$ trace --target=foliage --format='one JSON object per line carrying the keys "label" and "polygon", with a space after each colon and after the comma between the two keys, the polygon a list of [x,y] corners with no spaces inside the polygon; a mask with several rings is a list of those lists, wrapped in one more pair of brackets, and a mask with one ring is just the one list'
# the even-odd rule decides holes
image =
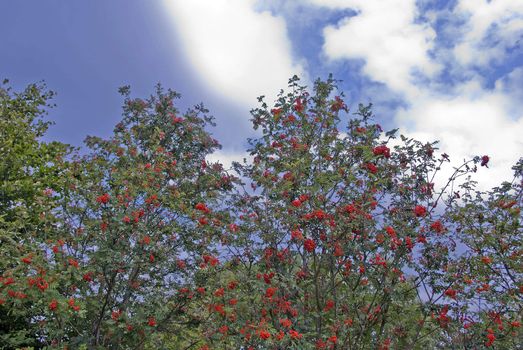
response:
{"label": "foliage", "polygon": [[9,287],[10,279],[22,266],[21,260],[28,252],[27,248],[35,242],[44,240],[50,233],[54,220],[51,210],[56,206],[51,194],[62,186],[61,180],[64,169],[63,158],[70,151],[69,147],[58,142],[45,142],[41,140],[51,123],[43,119],[54,93],[46,90],[45,85],[31,84],[21,93],[13,93],[6,79],[0,87],[0,153],[2,157],[0,164],[0,250],[0,271],[1,275],[0,280],[0,347],[5,348],[36,344],[34,322],[30,317],[34,302],[22,293],[16,294],[16,308],[5,307],[6,299],[15,290]]}
{"label": "foliage", "polygon": [[[201,105],[181,116],[172,103],[179,96],[173,91],[164,92],[159,86],[156,95],[147,100],[131,99],[127,87],[120,91],[126,96],[123,121],[116,126],[114,136],[108,140],[92,137],[85,139],[91,152],[82,157],[76,155],[63,179],[64,185],[56,194],[61,207],[55,212],[61,223],[55,227],[53,238],[24,243],[25,256],[9,274],[14,281],[9,288],[34,300],[32,314],[42,320],[38,334],[44,344],[55,346],[66,344],[75,348],[83,344],[95,348],[134,348],[151,334],[185,320],[183,311],[192,300],[183,287],[190,285],[193,271],[200,263],[203,256],[211,254],[215,227],[220,227],[219,212],[211,210],[211,203],[218,201],[221,192],[230,187],[231,179],[224,175],[220,165],[206,163],[205,156],[220,145],[203,128],[213,120]],[[11,302],[14,307],[20,302],[16,297]]]}
{"label": "foliage", "polygon": [[449,278],[453,290],[463,296],[455,300],[455,309],[468,330],[462,341],[470,348],[481,346],[485,337],[495,340],[496,347],[504,349],[519,349],[522,345],[522,334],[519,329],[523,312],[523,231],[520,208],[523,204],[523,159],[513,167],[515,177],[511,182],[506,182],[488,192],[477,191],[462,185],[460,203],[455,203],[450,207],[449,216],[456,228],[457,239],[465,246],[463,254],[448,268],[460,272],[459,278]]}
{"label": "foliage", "polygon": [[[500,348],[520,348],[521,282],[521,226],[519,208],[505,213],[500,223],[506,246],[503,254],[498,254],[498,272],[505,262],[508,271],[502,273],[504,295],[491,290],[488,304],[475,302],[484,295],[476,288],[477,282],[492,283],[496,278],[467,264],[471,252],[488,249],[472,235],[483,235],[487,228],[480,229],[469,221],[480,215],[492,223],[499,214],[490,212],[492,205],[479,197],[470,201],[459,201],[452,189],[458,179],[477,171],[477,164],[487,165],[489,158],[474,158],[455,170],[448,183],[438,190],[433,188],[435,175],[448,160],[447,154],[435,157],[436,143],[424,144],[403,136],[396,141],[394,131],[383,133],[380,126],[372,122],[371,106],[360,105],[354,119],[342,120],[348,110],[341,96],[336,96],[335,80],[316,81],[311,95],[295,78],[290,80],[290,92],[280,94],[275,106],[270,107],[260,97],[261,107],[252,111],[254,128],[262,130],[262,136],[250,141],[252,161],[234,165],[245,183],[230,200],[229,205],[236,219],[236,229],[224,252],[227,261],[234,262],[234,279],[220,281],[208,303],[214,326],[205,333],[210,348],[223,349],[414,349],[494,346]],[[505,206],[521,206],[521,188],[513,188],[513,194]],[[477,281],[466,291],[461,291],[469,275]],[[470,232],[465,236],[464,224],[456,218],[467,218]],[[501,329],[491,332],[493,316]],[[470,189],[473,183],[469,178],[462,186]],[[344,132],[337,130],[344,122],[348,126]],[[468,325],[470,319],[477,320],[473,328]]]}
{"label": "foliage", "polygon": [[[69,162],[51,161],[66,154],[66,146],[55,144],[56,155],[29,167],[2,164],[4,175],[2,204],[3,237],[16,237],[2,255],[0,297],[9,314],[21,309],[24,320],[17,329],[29,329],[38,346],[101,349],[442,349],[465,348],[521,349],[522,253],[521,246],[522,162],[515,166],[515,180],[485,193],[475,189],[472,174],[488,164],[488,156],[476,157],[456,168],[446,184],[434,185],[436,175],[449,162],[449,155],[437,153],[436,143],[424,143],[396,134],[397,130],[385,132],[373,121],[372,106],[361,105],[352,117],[333,79],[315,81],[311,92],[294,77],[289,82],[289,92],[282,91],[273,107],[259,97],[260,107],[252,110],[252,123],[261,136],[249,140],[251,159],[234,165],[230,172],[205,160],[219,145],[205,129],[214,122],[201,104],[181,115],[173,103],[180,95],[157,86],[156,93],[146,100],[131,98],[128,86],[120,89],[124,97],[123,118],[109,140],[88,136],[86,155],[69,155]],[[49,152],[37,139],[41,134],[29,128],[23,133],[31,147],[13,148],[11,159]],[[28,118],[41,113],[39,109],[16,110],[10,101],[11,115]],[[25,179],[23,187],[14,181]]]}

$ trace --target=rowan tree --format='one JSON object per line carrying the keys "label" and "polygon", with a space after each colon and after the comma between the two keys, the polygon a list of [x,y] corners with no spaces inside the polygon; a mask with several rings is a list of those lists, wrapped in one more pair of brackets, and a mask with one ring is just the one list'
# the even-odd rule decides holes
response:
{"label": "rowan tree", "polygon": [[[511,238],[503,241],[510,246],[503,255],[498,254],[498,270],[506,263],[510,271],[501,273],[508,282],[506,296],[490,292],[490,305],[483,303],[480,311],[474,308],[476,294],[463,293],[461,285],[466,276],[485,282],[481,272],[463,264],[472,244],[479,244],[469,232],[469,238],[460,236],[464,225],[456,218],[474,218],[488,202],[473,198],[474,206],[459,200],[452,190],[459,180],[477,171],[479,165],[486,165],[488,158],[475,157],[457,168],[445,184],[435,189],[434,176],[450,160],[447,154],[437,154],[437,143],[424,143],[402,136],[398,141],[395,130],[385,133],[373,120],[371,106],[360,105],[354,117],[350,117],[342,94],[337,92],[334,80],[316,81],[311,93],[294,78],[289,81],[290,93],[281,92],[274,106],[270,106],[260,97],[261,107],[252,110],[254,128],[261,130],[261,137],[249,140],[252,160],[234,164],[238,174],[245,181],[229,202],[234,222],[230,239],[222,251],[235,275],[227,280],[222,279],[208,300],[208,312],[215,325],[206,328],[207,349],[411,349],[434,348],[521,346],[518,313],[521,307],[521,273],[516,268],[520,253],[520,212],[521,190],[513,189],[517,200],[504,202],[503,232]],[[497,316],[510,309],[503,322],[505,342],[493,340],[484,315]],[[477,332],[471,333],[463,309],[476,320]],[[462,187],[471,188],[473,180],[462,181]],[[473,224],[470,229],[477,235],[482,233]]]}
{"label": "rowan tree", "polygon": [[[72,150],[68,146],[56,141],[47,142],[42,139],[52,123],[44,119],[47,112],[52,106],[53,91],[48,91],[44,84],[31,84],[20,92],[14,92],[6,79],[0,88],[0,258],[0,348],[14,348],[38,344],[35,333],[35,322],[31,318],[34,303],[22,291],[15,291],[19,294],[10,295],[14,292],[11,285],[14,277],[10,275],[21,268],[23,258],[30,258],[28,247],[50,236],[56,219],[51,213],[57,204],[52,193],[62,187],[65,168],[64,158]],[[13,299],[13,303],[8,302]]]}
{"label": "rowan tree", "polygon": [[25,254],[12,269],[4,270],[2,295],[7,307],[18,307],[23,293],[23,299],[32,300],[31,315],[40,327],[37,333],[40,342],[46,346],[128,349],[140,348],[151,335],[169,327],[183,328],[187,318],[184,311],[192,301],[191,279],[195,268],[213,254],[215,232],[222,224],[219,208],[214,208],[221,195],[231,187],[231,179],[224,174],[219,164],[208,163],[205,157],[220,146],[205,129],[213,120],[202,105],[181,114],[172,102],[180,96],[171,90],[165,91],[158,86],[156,93],[147,100],[130,98],[129,87],[119,90],[125,97],[122,121],[116,125],[113,136],[106,140],[96,137],[86,138],[88,150],[85,155],[72,157],[70,167],[64,177],[63,186],[54,193],[60,205],[53,214],[60,220],[54,228],[52,237],[39,237],[29,242],[23,242]]}
{"label": "rowan tree", "polygon": [[[449,267],[449,271],[459,271],[459,274],[450,274],[448,279],[449,287],[445,293],[454,295],[454,301],[456,314],[462,322],[464,330],[460,334],[460,343],[469,348],[488,346],[501,349],[519,349],[523,347],[521,326],[523,311],[523,231],[520,208],[523,204],[523,158],[513,167],[514,175],[513,180],[504,182],[490,191],[480,191],[470,186],[461,186],[455,195],[461,197],[449,206],[449,220],[453,223],[455,239],[462,247],[459,257]],[[485,165],[489,158],[484,158],[480,161]]]}
{"label": "rowan tree", "polygon": [[[449,165],[450,156],[437,150],[437,143],[423,143],[391,131],[386,132],[375,122],[371,106],[360,105],[352,115],[333,79],[317,80],[310,91],[295,77],[290,80],[288,93],[282,90],[273,106],[259,98],[260,107],[251,110],[253,125],[259,136],[249,140],[251,158],[225,172],[222,165],[205,160],[219,145],[206,130],[214,122],[201,104],[183,114],[173,105],[179,94],[159,87],[149,99],[131,98],[128,86],[120,90],[124,97],[123,118],[110,138],[87,137],[84,155],[67,155],[67,148],[59,143],[36,167],[2,167],[12,181],[3,183],[2,224],[10,229],[11,244],[2,247],[0,299],[8,315],[23,315],[17,329],[32,337],[34,345],[52,348],[167,349],[442,349],[465,348],[521,349],[522,253],[521,246],[522,160],[514,167],[515,178],[488,192],[476,189],[473,173],[488,170],[489,156],[474,157],[455,168],[445,183],[436,182],[436,175]],[[13,195],[17,176],[24,179],[29,195]],[[31,345],[21,340],[11,337],[12,346]],[[30,146],[41,147],[29,131]],[[9,110],[28,103],[10,102]],[[32,213],[27,224],[21,225],[28,212]]]}

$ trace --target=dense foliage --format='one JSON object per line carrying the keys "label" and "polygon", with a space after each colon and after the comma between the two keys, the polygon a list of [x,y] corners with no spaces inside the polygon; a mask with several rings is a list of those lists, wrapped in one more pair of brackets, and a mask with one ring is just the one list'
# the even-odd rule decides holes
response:
{"label": "dense foliage", "polygon": [[475,189],[472,173],[488,166],[489,156],[476,157],[455,168],[447,183],[435,184],[435,175],[449,163],[449,155],[437,153],[436,143],[427,144],[383,130],[373,119],[371,106],[361,106],[351,116],[334,80],[316,81],[310,91],[294,77],[272,106],[259,97],[260,106],[251,111],[253,125],[259,136],[249,140],[251,158],[227,170],[205,158],[220,146],[207,131],[213,122],[202,105],[181,114],[173,104],[179,95],[158,86],[155,94],[146,100],[131,98],[128,86],[119,90],[124,97],[123,118],[109,140],[88,136],[83,157],[59,143],[45,143],[40,140],[48,125],[39,119],[51,94],[36,85],[18,95],[2,89],[2,153],[9,155],[2,160],[0,299],[2,318],[14,326],[2,325],[2,345],[7,348],[32,347],[108,349],[455,349],[522,349],[521,325],[523,289],[522,228],[521,220],[523,161],[515,165],[515,178],[486,193]]}
{"label": "dense foliage", "polygon": [[13,275],[24,274],[21,260],[31,253],[33,246],[42,242],[54,235],[53,228],[55,221],[52,211],[57,205],[50,194],[63,187],[63,158],[71,151],[67,146],[57,142],[44,142],[40,140],[47,130],[51,123],[42,119],[46,109],[53,106],[48,102],[54,96],[52,92],[47,91],[43,85],[32,84],[20,93],[14,93],[7,85],[9,81],[4,81],[0,89],[0,184],[0,344],[1,348],[14,348],[24,345],[36,345],[35,334],[35,324],[31,318],[36,299],[29,297],[24,291],[10,287],[14,280]]}

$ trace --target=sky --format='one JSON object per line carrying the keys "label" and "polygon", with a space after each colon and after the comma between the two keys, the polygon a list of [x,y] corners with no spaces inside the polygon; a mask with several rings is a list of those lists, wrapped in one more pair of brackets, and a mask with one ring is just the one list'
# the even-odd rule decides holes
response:
{"label": "sky", "polygon": [[131,85],[133,97],[145,97],[152,93],[158,82],[181,93],[182,97],[178,105],[183,110],[202,101],[215,117],[218,125],[211,131],[224,147],[214,158],[227,163],[245,156],[246,138],[252,136],[249,110],[258,106],[256,96],[265,95],[270,102],[295,73],[308,85],[317,78],[326,79],[331,72],[345,94],[349,106],[355,111],[358,104],[372,102],[377,121],[386,129],[399,128],[402,134],[424,141],[440,140],[440,151],[448,153],[455,165],[473,156],[490,155],[489,169],[481,169],[476,180],[489,187],[511,179],[511,167],[523,154],[523,0],[184,0],[118,0],[60,1],[19,0],[0,2],[0,79],[8,78],[14,88],[19,90],[31,82],[45,81],[48,87],[57,92],[56,106],[47,117],[55,122],[47,137],[80,146],[87,135],[110,136],[121,115],[122,98],[117,93],[118,86]]}

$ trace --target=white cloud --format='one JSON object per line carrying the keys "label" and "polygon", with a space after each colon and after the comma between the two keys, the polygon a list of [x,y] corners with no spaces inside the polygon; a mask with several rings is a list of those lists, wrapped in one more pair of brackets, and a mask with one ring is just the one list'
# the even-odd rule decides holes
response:
{"label": "white cloud", "polygon": [[431,76],[440,70],[439,65],[431,60],[428,53],[433,47],[435,32],[429,25],[415,22],[417,14],[416,0],[344,0],[311,0],[315,5],[357,10],[356,16],[345,18],[336,25],[327,26],[324,30],[324,52],[329,59],[365,59],[364,73],[375,81],[383,83],[392,89],[413,98],[420,92],[414,82],[417,78],[415,74],[421,72],[425,75]]}
{"label": "white cloud", "polygon": [[[491,159],[488,170],[481,170],[474,177],[483,189],[491,188],[498,185],[505,180],[510,180],[512,174],[510,169],[523,154],[523,112],[519,111],[519,115],[513,113],[513,104],[507,96],[496,91],[492,92],[466,92],[454,97],[434,96],[426,96],[414,102],[408,109],[400,110],[396,118],[402,124],[413,123],[408,128],[404,128],[404,132],[410,136],[423,141],[429,141],[440,140],[439,150],[450,155],[453,165],[458,165],[465,159],[469,159],[473,156],[489,155]],[[444,174],[449,176],[450,167]]]}
{"label": "white cloud", "polygon": [[[324,43],[322,52],[329,60],[363,59],[363,73],[374,81],[383,83],[390,93],[402,96],[407,107],[401,109],[393,116],[400,127],[411,136],[428,141],[441,140],[440,148],[458,163],[464,158],[486,154],[491,156],[491,168],[477,175],[485,186],[492,186],[511,176],[510,168],[523,153],[520,137],[523,133],[523,90],[521,86],[522,68],[517,69],[497,82],[494,91],[482,88],[483,78],[470,68],[479,65],[487,66],[494,61],[501,63],[506,56],[506,49],[512,47],[523,34],[523,1],[503,0],[458,0],[455,7],[425,14],[431,19],[427,23],[420,20],[416,0],[303,0],[301,4],[306,4],[316,10],[323,8],[355,10],[355,14],[323,28]],[[286,10],[273,4],[272,13],[258,11],[260,3],[255,0],[164,0],[166,8],[172,19],[187,56],[201,80],[222,97],[249,107],[255,106],[257,95],[266,94],[269,102],[293,74],[305,76],[304,66],[293,57],[284,17],[273,14]],[[451,46],[437,47],[436,33],[430,25],[445,14],[452,16],[443,36],[452,39]],[[234,151],[222,151],[212,156],[213,161],[220,159],[227,168],[233,160],[241,160],[246,154]],[[447,82],[443,84],[437,79],[444,65],[452,76],[462,81],[452,86]],[[377,95],[378,100],[386,97]]]}
{"label": "white cloud", "polygon": [[[491,157],[490,169],[479,172],[475,178],[480,181],[481,188],[489,188],[511,178],[511,167],[523,154],[523,111],[520,97],[522,89],[516,87],[521,81],[521,70],[516,69],[508,76],[498,82],[495,90],[488,90],[482,87],[483,78],[467,66],[491,63],[493,59],[503,60],[506,48],[511,47],[523,31],[523,2],[507,0],[460,0],[452,11],[443,10],[461,19],[453,22],[445,30],[445,35],[454,34],[453,41],[459,44],[452,49],[436,47],[436,34],[428,25],[417,20],[417,8],[415,0],[308,0],[315,5],[341,9],[351,8],[358,13],[354,16],[343,19],[336,25],[327,26],[324,30],[324,53],[331,59],[364,59],[363,73],[373,80],[385,84],[389,90],[402,95],[407,107],[397,110],[395,121],[406,135],[425,141],[440,140],[440,151],[450,154],[455,167],[464,159],[487,154]],[[436,80],[440,67],[450,64],[450,74],[459,73],[461,82],[450,86],[443,86]],[[423,72],[427,80],[420,84],[411,73],[417,70]],[[432,21],[442,14],[429,13]],[[432,58],[428,55],[431,50],[436,53]],[[449,175],[448,170],[442,174]]]}
{"label": "white cloud", "polygon": [[523,101],[523,66],[514,69],[508,74],[503,77],[496,82],[496,89],[511,97],[514,101]]}
{"label": "white cloud", "polygon": [[230,169],[233,162],[243,163],[243,159],[245,158],[248,160],[252,158],[248,152],[229,149],[230,150],[218,150],[211,154],[206,157],[206,160],[212,163],[216,163],[217,162],[223,165],[224,169]]}
{"label": "white cloud", "polygon": [[280,89],[287,86],[288,79],[295,74],[306,79],[302,65],[293,61],[292,56],[291,44],[287,36],[286,23],[282,17],[276,17],[268,12],[256,12],[256,0],[164,0],[165,6],[171,17],[188,58],[202,81],[223,97],[241,105],[252,107],[257,104],[256,97],[263,94],[273,99]]}
{"label": "white cloud", "polygon": [[491,62],[492,60],[500,62],[506,55],[505,50],[515,46],[517,41],[523,37],[523,1],[505,0],[494,0],[490,1],[482,0],[460,0],[454,10],[453,15],[465,18],[464,28],[458,29],[465,32],[454,49],[455,58],[463,65],[477,65],[482,66]]}

